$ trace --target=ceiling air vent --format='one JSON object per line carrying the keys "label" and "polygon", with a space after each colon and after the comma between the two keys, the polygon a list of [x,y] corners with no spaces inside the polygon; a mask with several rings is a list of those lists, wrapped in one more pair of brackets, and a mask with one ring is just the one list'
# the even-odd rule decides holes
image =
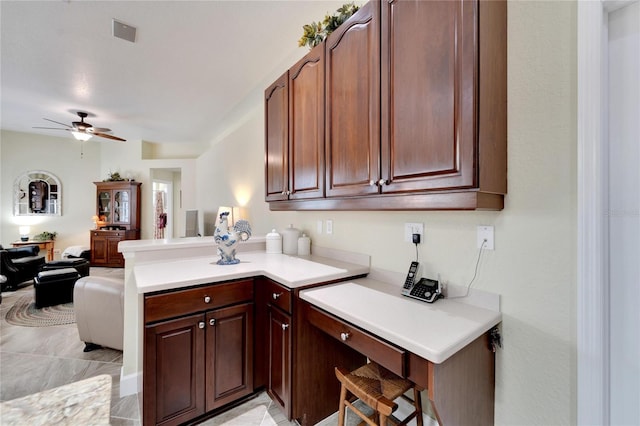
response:
{"label": "ceiling air vent", "polygon": [[112,26],[113,36],[119,38],[129,41],[133,43],[135,42],[136,33],[137,29],[133,27],[113,19],[112,22]]}

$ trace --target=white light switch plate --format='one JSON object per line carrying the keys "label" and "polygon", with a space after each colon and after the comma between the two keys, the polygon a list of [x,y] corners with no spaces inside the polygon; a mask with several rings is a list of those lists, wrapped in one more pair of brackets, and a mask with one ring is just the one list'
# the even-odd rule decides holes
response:
{"label": "white light switch plate", "polygon": [[326,234],[332,234],[333,232],[333,221],[329,219],[325,221],[326,225],[325,227],[326,231]]}

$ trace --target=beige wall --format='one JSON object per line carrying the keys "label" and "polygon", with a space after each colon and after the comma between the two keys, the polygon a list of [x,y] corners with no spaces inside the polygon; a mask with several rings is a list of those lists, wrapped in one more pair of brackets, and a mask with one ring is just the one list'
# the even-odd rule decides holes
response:
{"label": "beige wall", "polygon": [[[25,133],[2,131],[0,142],[1,161],[0,178],[0,188],[2,203],[0,209],[0,243],[8,247],[12,241],[19,239],[18,224],[31,225],[31,236],[44,231],[57,232],[56,248],[61,250],[72,245],[89,245],[89,231],[93,226],[92,217],[95,213],[95,186],[92,182],[101,180],[100,167],[101,156],[100,146],[94,143],[85,143],[81,150],[80,142],[73,140],[70,136],[57,138]],[[62,188],[62,216],[13,216],[13,186],[16,178],[31,170],[44,170],[54,175],[60,180]]]}
{"label": "beige wall", "polygon": [[[264,201],[264,149],[262,96],[254,95],[257,107],[248,113],[244,123],[199,159],[198,185],[200,208],[213,213],[218,205],[240,202],[238,194],[250,194],[249,217],[255,231],[263,235],[273,227],[280,229],[291,223],[309,233],[313,244],[371,254],[373,267],[404,272],[415,255],[414,245],[403,242],[403,222],[421,222],[425,224],[425,241],[420,247],[420,260],[427,275],[440,274],[444,281],[465,286],[472,277],[478,252],[476,248],[476,226],[482,224],[495,226],[495,252],[484,252],[474,287],[500,293],[502,298],[504,348],[497,352],[496,389],[496,425],[554,425],[575,423],[575,405],[576,191],[576,7],[574,2],[518,2],[509,2],[508,19],[508,85],[509,191],[503,212],[271,212]],[[316,233],[317,220],[333,219],[334,234]],[[203,182],[216,182],[213,192]]]}
{"label": "beige wall", "polygon": [[[508,16],[508,82],[509,192],[502,212],[270,212],[264,200],[264,124],[261,90],[257,90],[244,102],[243,111],[210,149],[196,160],[141,160],[141,143],[118,144],[98,142],[85,144],[84,160],[79,160],[79,149],[73,140],[3,132],[0,144],[0,198],[1,202],[0,241],[5,244],[18,237],[10,204],[13,180],[22,171],[42,168],[55,174],[64,182],[64,216],[48,219],[42,229],[59,231],[60,245],[89,241],[87,231],[92,224],[94,187],[90,182],[104,178],[109,170],[132,174],[146,184],[151,168],[182,168],[183,208],[200,210],[200,229],[210,236],[218,205],[244,205],[255,234],[265,234],[273,227],[281,229],[291,223],[311,234],[312,244],[370,254],[373,267],[404,272],[415,255],[414,246],[402,241],[403,222],[422,222],[425,226],[425,239],[419,250],[425,275],[440,275],[444,281],[465,286],[473,275],[476,258],[476,225],[494,225],[496,251],[484,252],[474,287],[502,294],[504,348],[497,352],[496,387],[496,425],[548,425],[575,424],[576,364],[575,348],[576,250],[576,7],[574,2],[510,1]],[[329,235],[316,233],[317,220],[333,219],[334,233]],[[143,195],[143,227],[151,210],[151,197]],[[143,230],[143,238],[152,237],[152,227]],[[273,81],[285,69],[273,70]]]}
{"label": "beige wall", "polygon": [[[0,209],[0,244],[7,246],[13,241],[19,238],[18,229],[19,224],[30,224],[32,236],[43,231],[58,232],[55,246],[61,251],[72,245],[90,246],[89,231],[94,225],[91,219],[95,212],[95,181],[106,179],[111,172],[119,172],[122,176],[142,182],[141,192],[142,238],[154,238],[151,175],[152,169],[180,170],[180,175],[174,174],[174,185],[178,185],[183,191],[179,196],[183,209],[197,209],[195,159],[173,159],[141,160],[141,141],[116,142],[93,140],[84,143],[82,156],[79,142],[69,137],[54,137],[2,130],[0,142],[0,190],[2,202]],[[15,179],[24,173],[33,170],[45,170],[55,175],[62,183],[62,216],[13,216],[13,186]],[[184,230],[184,223],[177,228]]]}

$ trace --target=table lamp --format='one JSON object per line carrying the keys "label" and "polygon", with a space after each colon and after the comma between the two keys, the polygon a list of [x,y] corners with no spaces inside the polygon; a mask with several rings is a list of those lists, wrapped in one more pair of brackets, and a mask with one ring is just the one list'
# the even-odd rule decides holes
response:
{"label": "table lamp", "polygon": [[29,239],[30,227],[28,226],[21,226],[20,225],[19,230],[21,241],[28,241]]}

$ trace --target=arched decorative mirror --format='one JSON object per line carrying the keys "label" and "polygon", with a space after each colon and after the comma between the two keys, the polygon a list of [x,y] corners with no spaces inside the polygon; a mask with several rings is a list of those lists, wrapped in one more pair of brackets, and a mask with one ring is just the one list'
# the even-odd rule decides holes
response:
{"label": "arched decorative mirror", "polygon": [[18,216],[33,215],[61,215],[61,184],[58,178],[49,172],[43,171],[30,171],[16,178],[14,185],[14,215]]}

